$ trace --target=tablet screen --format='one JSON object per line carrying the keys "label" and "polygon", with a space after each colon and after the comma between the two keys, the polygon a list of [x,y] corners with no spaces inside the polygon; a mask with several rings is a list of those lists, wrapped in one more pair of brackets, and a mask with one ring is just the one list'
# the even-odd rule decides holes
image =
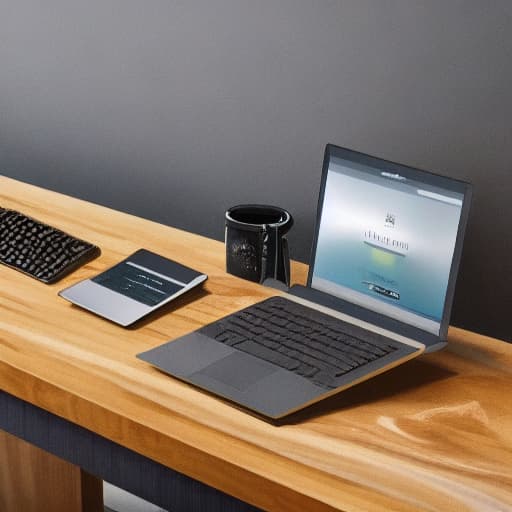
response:
{"label": "tablet screen", "polygon": [[185,284],[168,278],[162,275],[128,261],[123,261],[101,274],[91,279],[95,283],[149,306],[154,306],[168,298],[183,288]]}

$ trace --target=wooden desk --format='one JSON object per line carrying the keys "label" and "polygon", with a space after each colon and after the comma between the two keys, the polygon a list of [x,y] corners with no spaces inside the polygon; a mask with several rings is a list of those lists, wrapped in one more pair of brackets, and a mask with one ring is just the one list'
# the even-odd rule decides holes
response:
{"label": "wooden desk", "polygon": [[[454,328],[449,331],[449,349],[425,356],[322,403],[295,417],[293,423],[276,428],[171,378],[135,358],[137,354],[274,293],[270,290],[224,273],[224,244],[8,179],[0,177],[0,205],[14,208],[100,245],[103,255],[55,285],[47,286],[0,265],[0,390],[194,479],[266,510],[285,511],[439,510],[512,511],[512,345]],[[199,292],[134,329],[124,329],[69,304],[57,296],[57,290],[104,270],[142,246],[192,266],[210,275],[203,292]],[[305,266],[294,265],[296,280],[304,280]]]}

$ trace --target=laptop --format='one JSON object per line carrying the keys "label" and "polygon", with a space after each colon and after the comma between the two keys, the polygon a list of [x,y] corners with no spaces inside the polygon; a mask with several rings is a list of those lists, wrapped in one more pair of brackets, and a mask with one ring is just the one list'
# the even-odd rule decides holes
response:
{"label": "laptop", "polygon": [[449,320],[471,197],[471,186],[466,183],[332,145],[326,145],[307,286],[294,285],[283,295],[270,298],[236,312],[178,339],[138,355],[142,359],[171,375],[270,420],[277,420],[428,352],[441,349],[446,345]]}

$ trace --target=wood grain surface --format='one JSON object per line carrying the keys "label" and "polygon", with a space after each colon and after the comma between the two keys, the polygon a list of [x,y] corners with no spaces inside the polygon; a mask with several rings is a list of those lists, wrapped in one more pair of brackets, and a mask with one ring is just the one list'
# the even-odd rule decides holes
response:
{"label": "wood grain surface", "polygon": [[[297,414],[288,425],[273,426],[163,374],[138,359],[134,355],[186,333],[276,292],[225,274],[224,244],[5,178],[0,178],[0,206],[14,208],[101,246],[102,255],[55,285],[48,286],[0,265],[0,389],[76,423],[185,474],[267,510],[290,511],[342,510],[347,511],[383,510],[503,511],[512,509],[512,345],[455,328],[449,331],[449,347],[442,352],[426,355]],[[58,290],[106,269],[142,246],[210,275],[205,286],[133,328],[124,329],[72,305],[57,296]],[[294,281],[305,281],[305,265],[293,264]],[[219,223],[223,223],[223,212],[219,212]]]}
{"label": "wood grain surface", "polygon": [[42,510],[50,512],[103,512],[103,493],[101,480],[62,460],[34,446],[4,432],[0,431],[0,451],[1,455],[0,472],[0,511],[38,512]]}

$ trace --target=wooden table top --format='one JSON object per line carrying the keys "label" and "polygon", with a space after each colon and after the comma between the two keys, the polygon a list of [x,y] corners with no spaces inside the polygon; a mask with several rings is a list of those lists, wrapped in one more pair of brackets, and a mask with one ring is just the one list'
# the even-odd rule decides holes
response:
{"label": "wooden table top", "polygon": [[[439,510],[512,511],[512,345],[451,327],[447,350],[424,356],[299,413],[289,425],[273,426],[169,377],[134,357],[138,354],[276,292],[225,274],[224,244],[215,241],[29,185],[0,176],[0,206],[16,209],[100,246],[103,255],[54,285],[45,285],[0,264],[0,389],[5,391],[97,433],[180,472],[262,508],[281,512],[292,511]],[[106,269],[142,246],[210,275],[205,286],[134,328],[125,329],[84,311],[57,296],[57,291]],[[305,265],[293,264],[294,281],[305,281]]]}

